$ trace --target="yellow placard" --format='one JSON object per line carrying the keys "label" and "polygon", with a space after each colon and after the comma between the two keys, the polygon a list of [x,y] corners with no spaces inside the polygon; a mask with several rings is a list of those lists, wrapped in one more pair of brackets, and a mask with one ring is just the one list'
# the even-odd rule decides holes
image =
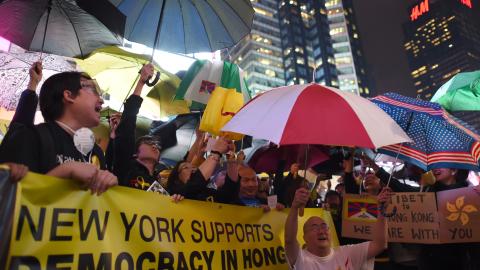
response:
{"label": "yellow placard", "polygon": [[220,87],[216,87],[214,91],[213,91],[205,109],[203,116],[200,123],[200,130],[205,131],[218,136],[225,136],[230,139],[234,140],[238,140],[242,139],[243,135],[231,132],[220,132],[221,128],[238,112],[243,105],[244,102],[243,95],[234,89],[228,89]]}
{"label": "yellow placard", "polygon": [[[287,269],[283,240],[283,228],[288,211],[272,211],[265,213],[260,209],[205,202],[186,200],[176,203],[171,202],[170,198],[162,195],[123,187],[112,188],[100,196],[92,195],[75,181],[59,179],[37,174],[29,173],[18,185],[8,260],[6,269],[51,269],[55,268],[74,269]],[[299,222],[299,239],[301,239],[303,221],[313,215],[323,217],[330,226],[334,245],[338,245],[333,223],[329,213],[320,209],[305,209],[305,215]]]}

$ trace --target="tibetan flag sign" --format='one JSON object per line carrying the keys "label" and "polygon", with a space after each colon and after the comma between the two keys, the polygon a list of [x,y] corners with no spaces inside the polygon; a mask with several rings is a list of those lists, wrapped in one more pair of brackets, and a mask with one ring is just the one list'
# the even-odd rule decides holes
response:
{"label": "tibetan flag sign", "polygon": [[177,90],[175,99],[183,99],[198,102],[203,104],[207,104],[216,87],[221,87],[229,89],[234,89],[243,96],[243,101],[246,102],[252,98],[244,78],[244,71],[237,66],[239,65],[224,61],[215,61],[211,62],[207,60],[197,60],[192,64],[183,78]]}
{"label": "tibetan flag sign", "polygon": [[367,222],[375,222],[378,214],[378,207],[376,199],[367,197],[363,198],[349,198],[346,202],[345,206],[347,211],[346,210],[346,215],[349,220],[355,220]]}
{"label": "tibetan flag sign", "polygon": [[[389,242],[435,244],[465,242],[480,242],[480,197],[473,187],[468,187],[433,193],[407,192],[394,194],[386,212],[393,212],[393,207],[397,209],[395,214],[387,219],[387,238]],[[372,239],[374,231],[373,223],[378,215],[376,197],[368,195],[345,194],[344,201],[342,227],[342,236],[364,239]]]}

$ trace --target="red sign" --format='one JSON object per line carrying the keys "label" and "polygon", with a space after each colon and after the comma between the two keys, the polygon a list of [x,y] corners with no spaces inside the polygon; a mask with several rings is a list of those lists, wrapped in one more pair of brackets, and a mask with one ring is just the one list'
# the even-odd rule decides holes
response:
{"label": "red sign", "polygon": [[[423,1],[415,6],[411,9],[410,17],[411,21],[414,21],[421,16],[429,11],[429,4],[428,0],[423,0]],[[472,4],[471,0],[459,0],[460,3],[470,8],[472,8]]]}
{"label": "red sign", "polygon": [[[411,21],[415,21],[417,18],[426,13],[429,11],[429,4],[428,0],[425,0],[418,4],[412,8],[410,16]],[[463,1],[471,1],[469,0],[460,0]]]}

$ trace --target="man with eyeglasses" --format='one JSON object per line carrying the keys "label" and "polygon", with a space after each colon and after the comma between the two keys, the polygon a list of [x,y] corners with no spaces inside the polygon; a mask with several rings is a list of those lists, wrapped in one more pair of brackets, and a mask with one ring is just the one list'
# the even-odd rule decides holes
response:
{"label": "man with eyeglasses", "polygon": [[[13,162],[25,165],[34,172],[65,178],[74,179],[83,183],[95,193],[100,194],[110,187],[118,184],[117,177],[106,170],[103,152],[95,142],[93,132],[89,129],[98,125],[100,121],[100,112],[103,102],[95,82],[87,74],[78,72],[63,72],[54,75],[47,79],[42,86],[39,97],[40,109],[46,123],[33,126],[33,113],[29,112],[13,122],[0,148],[0,162]],[[35,75],[37,79],[41,78],[41,65],[35,63],[30,72],[30,76]],[[24,107],[25,110],[33,109]],[[30,104],[35,104],[34,100]]]}
{"label": "man with eyeglasses", "polygon": [[[356,269],[360,270],[373,269],[373,258],[378,254],[384,250],[386,242],[385,237],[385,221],[383,217],[379,215],[374,232],[374,240],[353,245],[348,245],[332,248],[329,228],[325,221],[319,217],[311,217],[304,223],[303,230],[306,249],[301,249],[297,240],[298,220],[298,215],[299,209],[305,207],[311,193],[305,188],[300,188],[296,192],[285,226],[285,248],[288,262],[291,269],[305,270],[316,269],[352,270]],[[378,196],[379,202],[387,202],[392,195],[388,189],[384,189]]]}

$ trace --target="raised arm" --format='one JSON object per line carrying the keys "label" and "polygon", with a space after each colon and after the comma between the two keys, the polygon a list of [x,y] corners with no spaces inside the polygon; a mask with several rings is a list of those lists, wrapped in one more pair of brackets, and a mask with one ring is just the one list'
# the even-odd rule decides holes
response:
{"label": "raised arm", "polygon": [[[377,218],[377,223],[376,221],[374,232],[375,232],[374,237],[369,246],[367,256],[368,258],[372,258],[379,254],[386,248],[385,226],[386,220],[380,213]],[[388,202],[393,194],[390,188],[384,188],[378,196],[378,200],[379,204],[382,203],[388,204]]]}
{"label": "raised arm", "polygon": [[285,223],[285,235],[284,233],[285,241],[285,249],[288,261],[291,266],[295,265],[297,258],[299,252],[300,246],[297,240],[298,224],[298,213],[299,209],[305,206],[309,198],[310,192],[305,188],[300,188],[296,190],[294,199]]}
{"label": "raised arm", "polygon": [[209,156],[208,157],[199,167],[199,169],[205,179],[208,180],[212,175],[223,154],[225,154],[229,149],[229,142],[226,138],[222,137],[220,137],[215,143],[213,146]]}
{"label": "raised arm", "polygon": [[373,169],[376,175],[385,186],[388,182],[390,188],[395,192],[419,192],[421,188],[414,187],[407,184],[401,182],[397,179],[393,177],[390,177],[390,174],[384,170],[385,169],[379,167],[375,162],[366,156],[362,156],[362,162],[363,162]]}
{"label": "raised arm", "polygon": [[36,89],[43,76],[43,68],[41,62],[36,62],[32,64],[29,70],[29,81],[26,91],[25,89],[22,93],[14,115],[12,119],[12,123],[20,123],[26,125],[34,125],[34,117],[37,109],[38,101],[38,96],[36,93]]}
{"label": "raised arm", "polygon": [[186,161],[188,162],[192,162],[196,156],[198,157],[202,156],[202,158],[204,153],[203,150],[204,146],[205,132],[198,129],[195,130],[196,136],[196,138],[189,151],[187,154]]}
{"label": "raised arm", "polygon": [[[243,151],[239,151],[235,156],[234,151],[230,151],[227,155],[227,174],[230,180],[231,179],[235,184],[238,180],[239,176],[238,177],[239,166],[243,163],[245,159],[245,155]],[[229,145],[229,149],[234,149],[235,147],[234,143],[230,141]]]}
{"label": "raised arm", "polygon": [[120,122],[117,127],[115,133],[114,147],[113,151],[115,156],[113,158],[114,166],[113,164],[114,174],[118,176],[121,182],[125,185],[126,177],[130,168],[130,162],[135,151],[135,132],[137,116],[143,100],[140,95],[146,80],[153,74],[153,66],[149,64],[143,67],[140,72],[140,77],[132,94],[126,101],[124,110],[122,114]]}

